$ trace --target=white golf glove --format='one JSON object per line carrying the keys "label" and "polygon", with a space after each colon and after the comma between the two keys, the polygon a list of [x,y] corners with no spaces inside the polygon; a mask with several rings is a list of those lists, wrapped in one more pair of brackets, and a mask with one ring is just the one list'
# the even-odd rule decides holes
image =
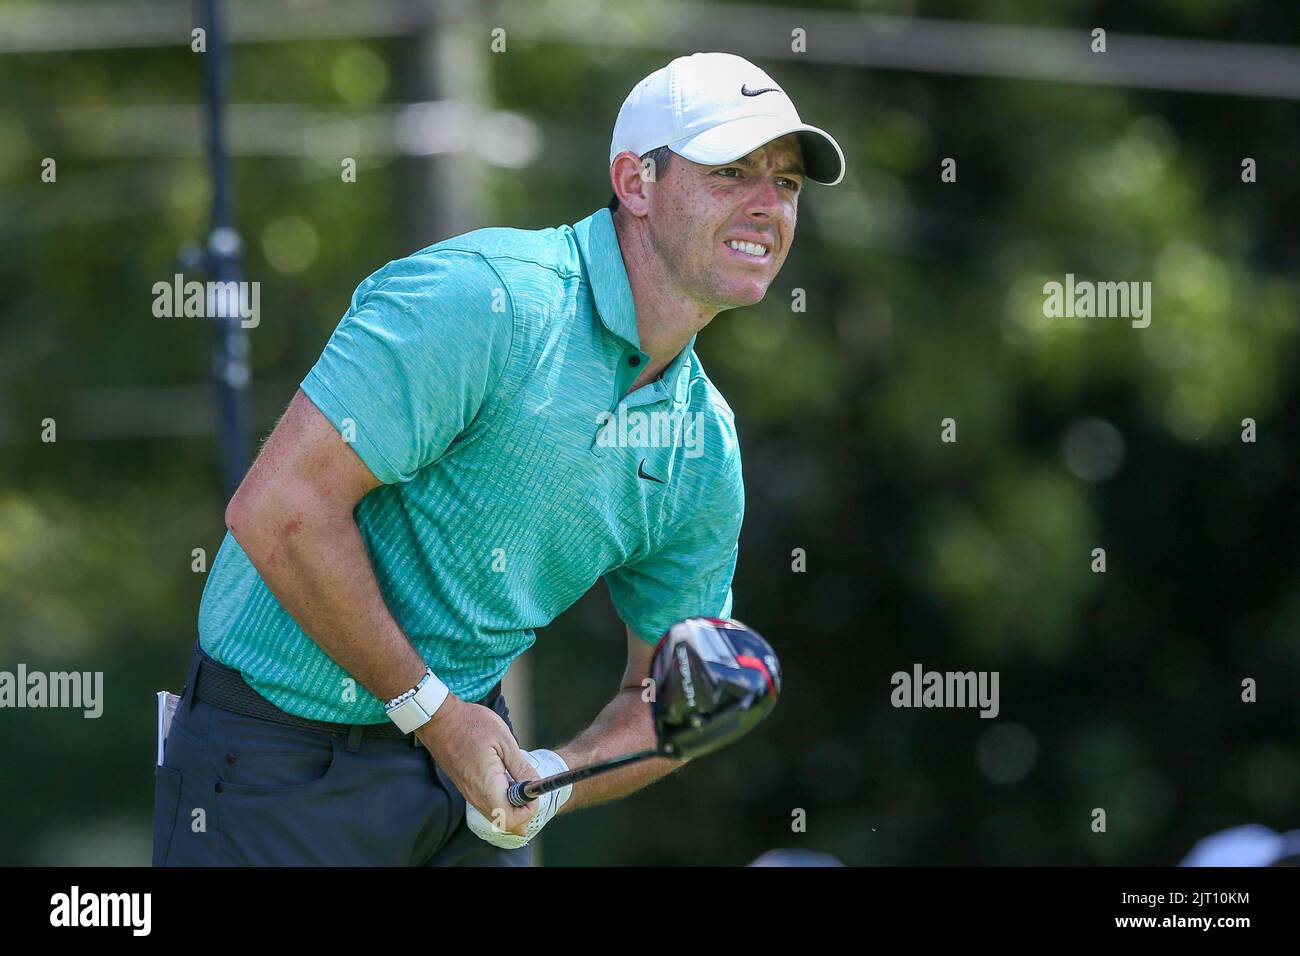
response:
{"label": "white golf glove", "polygon": [[[495,846],[507,849],[515,849],[526,845],[558,812],[571,796],[574,785],[570,784],[537,797],[538,809],[530,819],[523,835],[514,834],[501,829],[476,809],[472,804],[466,803],[466,820],[469,827],[479,838]],[[553,751],[540,749],[521,752],[537,770],[535,779],[551,776],[570,769],[562,758]]]}

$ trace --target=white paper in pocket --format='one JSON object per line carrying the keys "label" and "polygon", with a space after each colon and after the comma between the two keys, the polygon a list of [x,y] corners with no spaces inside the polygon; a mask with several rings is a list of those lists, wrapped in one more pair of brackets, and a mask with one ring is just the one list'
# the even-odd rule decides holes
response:
{"label": "white paper in pocket", "polygon": [[165,743],[173,717],[180,699],[177,695],[167,691],[159,691],[157,695],[157,754],[156,761],[159,766],[163,765]]}

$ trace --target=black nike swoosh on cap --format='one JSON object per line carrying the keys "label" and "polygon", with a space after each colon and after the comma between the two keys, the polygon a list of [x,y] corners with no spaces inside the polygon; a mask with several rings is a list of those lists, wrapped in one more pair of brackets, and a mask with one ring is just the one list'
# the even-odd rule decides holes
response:
{"label": "black nike swoosh on cap", "polygon": [[756,96],[766,92],[776,91],[779,92],[779,88],[766,88],[755,90],[748,89],[746,85],[743,83],[740,91],[742,96]]}

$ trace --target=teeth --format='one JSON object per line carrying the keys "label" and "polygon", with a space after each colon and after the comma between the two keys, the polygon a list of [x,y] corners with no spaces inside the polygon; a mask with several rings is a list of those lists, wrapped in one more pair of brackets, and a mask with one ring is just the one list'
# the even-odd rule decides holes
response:
{"label": "teeth", "polygon": [[767,247],[757,243],[746,242],[731,240],[727,244],[730,248],[757,256],[762,256],[766,255],[768,251]]}

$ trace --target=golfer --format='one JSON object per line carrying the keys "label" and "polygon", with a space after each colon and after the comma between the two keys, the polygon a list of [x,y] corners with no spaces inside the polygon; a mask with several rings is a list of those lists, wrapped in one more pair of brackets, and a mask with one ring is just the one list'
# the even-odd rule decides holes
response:
{"label": "golfer", "polygon": [[[833,185],[844,176],[843,153],[828,133],[802,123],[786,92],[762,70],[737,55],[700,53],[674,60],[638,83],[619,110],[610,150],[611,203],[578,223],[536,231],[492,227],[452,238],[384,266],[359,285],[347,311],[226,509],[227,535],[209,575],[199,614],[199,638],[156,778],[154,865],[529,865],[529,842],[554,815],[632,794],[681,764],[660,758],[577,783],[513,809],[506,799],[507,785],[655,746],[642,686],[655,642],[673,622],[689,616],[729,616],[744,496],[734,417],[692,350],[697,333],[721,311],[760,302],[791,250],[801,189],[808,180]],[[627,631],[627,663],[621,688],[584,733],[554,750],[519,750],[500,685],[510,663],[601,578]]]}

